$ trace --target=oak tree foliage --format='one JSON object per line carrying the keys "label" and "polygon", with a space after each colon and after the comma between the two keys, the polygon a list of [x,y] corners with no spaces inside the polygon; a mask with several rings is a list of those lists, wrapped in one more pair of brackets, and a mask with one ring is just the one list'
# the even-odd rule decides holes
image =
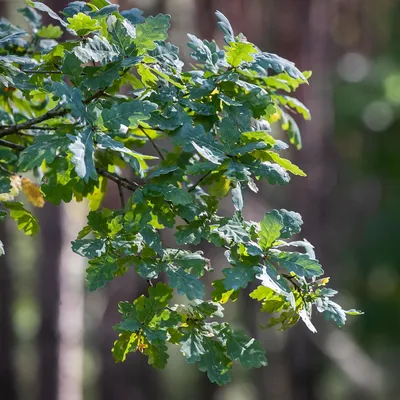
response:
{"label": "oak tree foliage", "polygon": [[[119,12],[118,7],[107,0],[93,0],[89,2],[74,1],[58,14],[42,3],[29,1],[20,11],[29,24],[28,32],[1,19],[0,27],[0,218],[11,217],[26,235],[35,235],[40,228],[27,202],[41,208],[45,202],[57,203],[87,199],[90,207],[86,225],[72,244],[73,251],[88,259],[87,284],[91,292],[131,269],[149,283],[148,293],[119,304],[121,320],[114,328],[118,335],[111,353],[117,362],[122,361],[132,352],[138,351],[147,356],[150,364],[163,369],[168,362],[168,346],[178,346],[188,363],[196,363],[212,382],[223,385],[229,382],[232,363],[237,361],[245,368],[266,366],[268,361],[259,342],[242,331],[234,329],[223,319],[223,304],[248,295],[260,304],[261,312],[267,313],[264,325],[287,329],[302,320],[311,331],[316,331],[311,321],[312,311],[320,312],[340,326],[344,325],[347,314],[358,314],[355,310],[346,311],[332,299],[338,292],[325,286],[328,282],[309,242],[294,237],[300,233],[303,221],[298,213],[283,209],[269,211],[261,221],[246,221],[242,215],[244,190],[258,191],[257,182],[264,179],[271,185],[286,185],[293,175],[306,176],[303,171],[281,154],[289,145],[273,136],[271,124],[281,125],[290,143],[301,149],[301,138],[294,114],[310,119],[309,110],[291,94],[311,76],[310,72],[302,72],[291,62],[277,55],[261,51],[241,34],[235,35],[229,22],[220,12],[216,13],[225,41],[224,47],[188,34],[193,65],[185,68],[176,46],[167,41],[171,16],[161,14],[145,18],[138,9]],[[223,249],[229,265],[212,284],[211,299],[201,278],[215,266],[196,248],[203,240]],[[102,208],[102,199],[110,184],[130,194],[129,200],[116,210]],[[223,197],[231,197],[234,211],[230,216],[219,215],[219,204]],[[175,248],[167,248],[160,239],[162,229],[174,229]],[[141,148],[149,141],[158,157],[145,154]],[[184,304],[173,304],[173,292],[188,297]],[[129,168],[136,179],[127,179],[120,174]],[[42,13],[47,13],[53,23],[42,25]],[[21,191],[21,201],[14,200]]]}

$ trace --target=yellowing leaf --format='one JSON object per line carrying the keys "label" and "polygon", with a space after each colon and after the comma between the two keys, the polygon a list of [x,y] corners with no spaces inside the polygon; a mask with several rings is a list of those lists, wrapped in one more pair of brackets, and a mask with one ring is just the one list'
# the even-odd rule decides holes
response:
{"label": "yellowing leaf", "polygon": [[33,206],[38,207],[40,208],[44,206],[44,199],[39,187],[35,184],[28,178],[23,178],[22,181],[22,190],[24,193],[27,199]]}
{"label": "yellowing leaf", "polygon": [[231,181],[225,177],[221,175],[218,179],[214,180],[212,184],[209,187],[209,193],[214,196],[221,198],[225,197],[229,192],[230,188],[230,185]]}
{"label": "yellowing leaf", "polygon": [[19,193],[21,189],[21,177],[17,175],[15,175],[10,177],[11,190],[7,193],[4,193],[0,194],[0,201],[10,201],[14,199]]}
{"label": "yellowing leaf", "polygon": [[97,211],[100,206],[104,198],[107,188],[107,182],[109,181],[102,176],[99,176],[99,182],[98,186],[95,187],[93,193],[89,194],[88,194],[87,198],[89,202],[89,207],[91,211]]}

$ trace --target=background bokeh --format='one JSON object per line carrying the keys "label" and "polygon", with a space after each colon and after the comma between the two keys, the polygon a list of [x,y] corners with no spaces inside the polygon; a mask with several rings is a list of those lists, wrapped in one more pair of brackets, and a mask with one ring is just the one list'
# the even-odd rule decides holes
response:
{"label": "background bokeh", "polygon": [[[260,370],[234,369],[234,381],[224,389],[213,386],[195,366],[186,364],[178,352],[172,350],[169,364],[164,372],[154,371],[141,354],[132,354],[124,364],[114,364],[109,350],[117,335],[111,328],[118,320],[117,301],[135,298],[148,286],[132,272],[95,293],[88,293],[84,285],[85,261],[71,252],[70,242],[85,222],[86,204],[70,204],[58,208],[47,205],[37,213],[41,223],[41,234],[34,239],[25,237],[11,225],[0,225],[0,237],[8,253],[0,259],[0,398],[7,400],[150,400],[155,399],[190,400],[379,400],[400,398],[400,233],[400,0],[120,0],[121,8],[141,7],[147,15],[162,12],[172,14],[171,41],[182,47],[182,55],[187,63],[186,32],[221,42],[214,15],[216,8],[227,15],[237,33],[242,32],[261,48],[292,60],[302,70],[313,69],[310,85],[302,89],[298,96],[311,108],[312,122],[301,123],[304,149],[291,155],[308,174],[308,178],[295,178],[288,187],[263,186],[258,197],[246,192],[245,217],[260,221],[264,212],[274,207],[293,209],[301,213],[305,221],[303,236],[312,242],[333,286],[340,290],[340,301],[345,307],[365,310],[365,316],[351,319],[344,329],[338,330],[321,319],[316,319],[318,334],[313,336],[301,323],[289,332],[263,331],[258,328],[263,319],[255,304],[245,298],[228,307],[228,316],[235,326],[242,327],[258,338],[266,349],[270,365]],[[23,24],[16,12],[23,2],[0,0],[0,16]],[[218,276],[224,265],[223,257],[209,248],[204,248]],[[46,4],[58,11],[66,5],[66,0],[44,0]],[[105,206],[116,207],[118,194],[110,191]]]}

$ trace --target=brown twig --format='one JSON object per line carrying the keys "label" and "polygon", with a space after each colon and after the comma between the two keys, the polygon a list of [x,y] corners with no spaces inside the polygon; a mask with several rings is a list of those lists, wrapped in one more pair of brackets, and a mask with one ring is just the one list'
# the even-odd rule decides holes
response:
{"label": "brown twig", "polygon": [[117,184],[118,188],[119,194],[121,204],[121,208],[124,209],[125,209],[125,201],[124,196],[123,189],[120,183]]}
{"label": "brown twig", "polygon": [[18,144],[17,144],[0,139],[0,146],[4,146],[15,150],[21,151],[25,150],[25,147]]}
{"label": "brown twig", "polygon": [[189,193],[195,190],[196,187],[199,186],[200,183],[210,175],[212,171],[207,172],[204,176],[202,176],[193,186],[192,185],[188,191]]}
{"label": "brown twig", "polygon": [[140,125],[139,128],[144,134],[151,143],[153,147],[156,151],[162,160],[165,160],[165,158],[161,151],[154,141],[151,138]]}
{"label": "brown twig", "polygon": [[[0,132],[0,138],[12,134],[17,133],[21,130],[29,129],[34,126],[42,122],[56,117],[60,117],[66,115],[69,111],[68,109],[64,109],[62,105],[58,104],[56,107],[50,110],[41,116],[34,118],[32,118],[20,124],[17,124],[4,130]],[[96,99],[102,96],[105,90],[102,90],[97,92],[88,98],[83,101],[84,104],[87,104]]]}
{"label": "brown twig", "polygon": [[132,191],[138,190],[137,189],[141,186],[135,182],[131,182],[124,178],[120,177],[117,175],[107,171],[101,168],[96,168],[96,171],[101,175],[113,181],[119,185],[117,186],[121,186]]}

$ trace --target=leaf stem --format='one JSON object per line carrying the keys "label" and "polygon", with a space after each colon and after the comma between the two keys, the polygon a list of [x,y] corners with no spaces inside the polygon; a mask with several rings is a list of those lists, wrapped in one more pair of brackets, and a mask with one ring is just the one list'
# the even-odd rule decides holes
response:
{"label": "leaf stem", "polygon": [[207,172],[204,176],[202,176],[193,186],[192,185],[188,191],[189,193],[195,190],[196,187],[199,186],[200,183],[210,175],[212,171]]}
{"label": "leaf stem", "polygon": [[144,134],[151,143],[153,147],[156,151],[162,160],[165,160],[165,158],[161,151],[154,141],[152,139],[145,131],[140,125],[139,128]]}

